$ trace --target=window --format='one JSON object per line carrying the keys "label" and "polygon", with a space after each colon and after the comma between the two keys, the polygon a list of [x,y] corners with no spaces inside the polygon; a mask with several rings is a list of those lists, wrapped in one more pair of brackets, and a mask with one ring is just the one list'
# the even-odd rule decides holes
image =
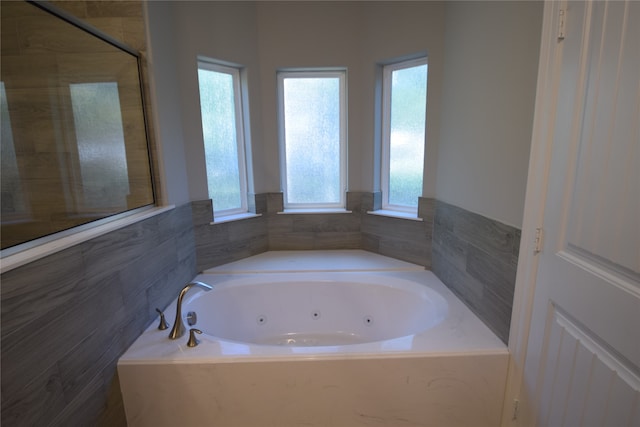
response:
{"label": "window", "polygon": [[0,123],[2,123],[0,137],[0,161],[1,181],[0,179],[1,194],[0,205],[3,223],[12,220],[21,219],[27,216],[27,210],[24,198],[25,196],[22,188],[22,184],[15,148],[6,93],[4,83],[0,81]]}
{"label": "window", "polygon": [[75,204],[86,211],[96,211],[112,209],[126,209],[130,189],[125,140],[118,86],[118,82],[99,82],[70,84],[70,95],[79,162],[79,182],[74,185],[79,191],[75,198]]}
{"label": "window", "polygon": [[382,141],[382,171],[381,175],[382,209],[394,211],[417,213],[418,198],[422,193],[424,158],[426,119],[427,84],[427,58],[423,58],[383,66]]}
{"label": "window", "polygon": [[215,216],[226,216],[248,212],[247,165],[245,150],[243,115],[239,68],[226,66],[203,60],[198,61],[198,75],[203,135],[205,152],[208,192],[213,204]]}
{"label": "window", "polygon": [[278,73],[280,143],[282,174],[282,185],[285,209],[344,209],[346,196],[346,71],[289,71]]}

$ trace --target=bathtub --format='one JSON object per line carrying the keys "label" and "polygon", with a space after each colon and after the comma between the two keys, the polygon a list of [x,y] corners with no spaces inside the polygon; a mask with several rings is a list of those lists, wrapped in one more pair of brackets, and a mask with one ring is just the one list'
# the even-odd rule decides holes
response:
{"label": "bathtub", "polygon": [[283,273],[239,278],[222,281],[212,274],[201,274],[195,279],[215,287],[212,292],[197,292],[184,301],[183,312],[186,326],[188,313],[197,313],[195,326],[207,335],[223,340],[251,344],[299,347],[332,347],[388,341],[407,336],[414,336],[440,323],[447,316],[448,306],[446,300],[433,289],[410,280],[359,273]]}
{"label": "bathtub", "polygon": [[[119,360],[118,373],[129,426],[315,426],[499,426],[509,352],[500,340],[430,272],[418,266],[362,251],[267,252],[267,253],[206,271],[193,279],[213,286],[209,292],[193,287],[185,297],[182,309],[184,325],[196,316],[193,327],[201,330],[197,347],[187,347],[188,334],[174,341],[167,339],[168,330],[160,331],[154,321]],[[168,320],[173,320],[175,301],[166,310]]]}

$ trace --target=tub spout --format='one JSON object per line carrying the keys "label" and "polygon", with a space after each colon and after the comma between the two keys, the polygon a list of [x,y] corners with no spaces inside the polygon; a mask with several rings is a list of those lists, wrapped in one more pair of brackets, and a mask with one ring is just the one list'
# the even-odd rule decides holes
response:
{"label": "tub spout", "polygon": [[197,286],[202,288],[207,291],[211,291],[212,286],[199,281],[195,281],[188,284],[180,291],[177,302],[176,307],[176,315],[173,327],[169,335],[169,339],[176,339],[180,337],[185,333],[186,329],[182,321],[182,317],[181,313],[182,309],[182,302],[185,295],[191,287]]}

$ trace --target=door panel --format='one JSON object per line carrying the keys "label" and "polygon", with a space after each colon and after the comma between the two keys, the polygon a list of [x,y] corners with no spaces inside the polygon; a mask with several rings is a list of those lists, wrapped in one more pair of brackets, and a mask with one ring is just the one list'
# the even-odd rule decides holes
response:
{"label": "door panel", "polygon": [[640,51],[640,1],[550,3],[546,6],[566,10],[566,35],[557,48],[557,97],[555,101],[554,121],[543,227],[546,240],[540,254],[525,369],[525,395],[529,397],[530,413],[538,426],[625,426],[640,425],[637,408],[640,403]]}

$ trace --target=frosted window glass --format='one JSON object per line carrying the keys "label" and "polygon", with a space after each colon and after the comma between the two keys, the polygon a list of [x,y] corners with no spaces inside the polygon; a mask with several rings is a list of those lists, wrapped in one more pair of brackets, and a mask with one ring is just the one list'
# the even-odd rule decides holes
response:
{"label": "frosted window glass", "polygon": [[242,199],[238,158],[237,127],[233,75],[206,69],[198,69],[203,134],[206,162],[208,190],[215,211],[238,209],[242,206]]}
{"label": "frosted window glass", "polygon": [[82,207],[91,210],[112,209],[116,208],[124,210],[127,206],[127,197],[130,192],[122,117],[117,82],[112,82],[71,84],[70,88],[82,186]]}
{"label": "frosted window glass", "polygon": [[391,107],[389,149],[389,187],[388,204],[417,207],[418,198],[422,193],[426,114],[427,76],[427,64],[396,70],[392,72],[391,87]]}
{"label": "frosted window glass", "polygon": [[284,78],[283,83],[286,175],[286,196],[288,204],[325,204],[341,202],[340,149],[340,78]]}
{"label": "frosted window glass", "polygon": [[0,204],[2,215],[6,217],[20,216],[26,212],[20,175],[17,162],[8,106],[7,98],[5,90],[4,82],[0,82],[1,114],[0,120],[1,126],[1,134],[0,139],[1,150],[0,154],[1,164],[0,170],[1,174],[0,185],[1,183],[1,200]]}

